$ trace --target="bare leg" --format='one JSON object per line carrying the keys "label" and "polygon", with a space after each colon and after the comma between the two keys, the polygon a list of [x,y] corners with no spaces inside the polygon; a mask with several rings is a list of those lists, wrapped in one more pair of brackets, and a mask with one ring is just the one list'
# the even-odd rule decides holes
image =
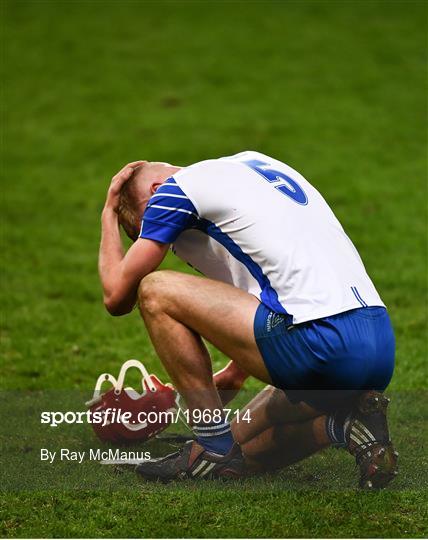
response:
{"label": "bare leg", "polygon": [[139,289],[139,303],[141,313],[156,351],[178,390],[183,396],[190,409],[221,409],[221,402],[214,384],[210,358],[200,336],[204,337],[221,351],[241,365],[245,371],[259,379],[269,383],[270,378],[256,344],[253,329],[254,316],[259,303],[256,298],[232,286],[219,282],[199,277],[167,271],[159,271],[151,274],[142,280]]}
{"label": "bare leg", "polygon": [[[159,271],[151,274],[142,280],[139,290],[140,309],[155,349],[178,390],[183,396],[190,410],[201,409],[222,409],[221,401],[214,384],[210,358],[200,336],[204,337],[248,373],[270,384],[270,378],[254,338],[253,324],[255,313],[259,303],[255,297],[226,284],[198,277],[166,271]],[[284,464],[301,459],[329,444],[322,435],[323,420],[318,418],[323,414],[304,403],[292,404],[281,391],[268,387],[248,405],[251,411],[252,421],[248,424],[241,423],[233,426],[234,437],[242,446],[249,462],[265,468],[267,463],[276,466],[278,459]]]}
{"label": "bare leg", "polygon": [[255,472],[261,472],[278,469],[300,461],[325,448],[331,444],[325,433],[325,415],[300,423],[293,423],[274,426],[266,430],[246,443],[240,445],[248,467]]}
{"label": "bare leg", "polygon": [[213,410],[222,408],[221,401],[213,381],[213,376],[210,356],[200,336],[165,313],[160,312],[152,318],[147,311],[142,310],[142,314],[152,342],[159,357],[170,376],[175,387],[184,398],[188,407],[192,411],[196,409],[201,410],[207,409]]}
{"label": "bare leg", "polygon": [[[235,438],[240,444],[247,463],[254,472],[258,472],[280,468],[301,460],[330,445],[330,441],[325,431],[325,415],[302,402],[297,404],[290,403],[284,392],[268,385],[243,409],[240,416],[241,421],[234,420],[232,427]],[[242,422],[246,410],[250,410],[251,422]]]}

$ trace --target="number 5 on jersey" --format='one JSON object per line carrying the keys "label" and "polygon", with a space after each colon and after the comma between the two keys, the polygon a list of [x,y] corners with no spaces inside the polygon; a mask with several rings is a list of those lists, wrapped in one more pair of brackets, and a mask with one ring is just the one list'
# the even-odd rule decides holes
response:
{"label": "number 5 on jersey", "polygon": [[270,183],[277,182],[281,182],[273,186],[282,193],[287,196],[300,205],[305,205],[308,203],[308,199],[304,191],[297,182],[284,173],[280,171],[270,168],[267,163],[257,160],[249,160],[242,162],[259,174]]}

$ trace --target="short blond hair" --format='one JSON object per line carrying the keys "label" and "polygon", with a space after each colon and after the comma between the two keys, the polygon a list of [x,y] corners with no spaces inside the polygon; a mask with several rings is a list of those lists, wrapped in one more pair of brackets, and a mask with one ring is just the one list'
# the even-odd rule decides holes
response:
{"label": "short blond hair", "polygon": [[119,197],[119,206],[117,212],[120,224],[131,239],[135,241],[139,235],[139,222],[141,219],[140,211],[137,194],[137,182],[138,172],[143,168],[140,166],[135,168],[133,174],[129,180],[122,185]]}

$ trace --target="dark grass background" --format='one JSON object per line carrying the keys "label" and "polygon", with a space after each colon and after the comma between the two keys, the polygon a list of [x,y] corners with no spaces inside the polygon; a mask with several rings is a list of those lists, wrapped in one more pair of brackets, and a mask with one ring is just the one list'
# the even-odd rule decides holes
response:
{"label": "dark grass background", "polygon": [[[17,478],[28,477],[22,490],[3,489],[1,497],[2,534],[9,537],[136,536],[262,537],[307,536],[426,536],[427,527],[426,434],[427,326],[427,188],[426,179],[427,3],[418,1],[256,2],[2,1],[2,74],[1,307],[1,388],[18,393],[43,389],[90,392],[100,371],[116,371],[125,358],[138,357],[159,374],[163,373],[137,315],[113,320],[103,310],[96,268],[99,237],[99,216],[110,177],[126,162],[141,158],[183,164],[253,148],[272,155],[298,169],[323,193],[355,243],[391,314],[397,335],[397,368],[392,384],[392,429],[402,455],[401,475],[395,487],[381,493],[361,493],[351,489],[355,475],[350,457],[332,450],[267,479],[228,486],[214,483],[165,487],[140,485],[129,473],[116,481],[103,468],[96,488],[87,489],[87,478],[97,479],[96,468],[88,464],[69,472],[73,481],[61,483],[61,468],[51,486],[42,488],[30,432],[19,431],[13,440],[3,431],[2,471]],[[184,266],[171,256],[165,265],[187,272]],[[215,368],[222,366],[226,359],[213,350]],[[3,404],[12,402],[3,394]]]}

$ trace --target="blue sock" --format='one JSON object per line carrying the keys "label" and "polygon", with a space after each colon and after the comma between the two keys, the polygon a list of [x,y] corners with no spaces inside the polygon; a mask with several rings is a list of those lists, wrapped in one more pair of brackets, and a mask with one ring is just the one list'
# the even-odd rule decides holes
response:
{"label": "blue sock", "polygon": [[197,442],[207,450],[207,451],[222,455],[226,455],[233,446],[234,442],[229,422],[222,420],[219,422],[213,422],[206,424],[202,423],[193,425],[193,431],[197,438]]}
{"label": "blue sock", "polygon": [[341,448],[342,447],[346,447],[346,431],[351,415],[348,411],[343,411],[339,410],[330,415],[326,419],[326,431],[329,438],[333,446]]}

